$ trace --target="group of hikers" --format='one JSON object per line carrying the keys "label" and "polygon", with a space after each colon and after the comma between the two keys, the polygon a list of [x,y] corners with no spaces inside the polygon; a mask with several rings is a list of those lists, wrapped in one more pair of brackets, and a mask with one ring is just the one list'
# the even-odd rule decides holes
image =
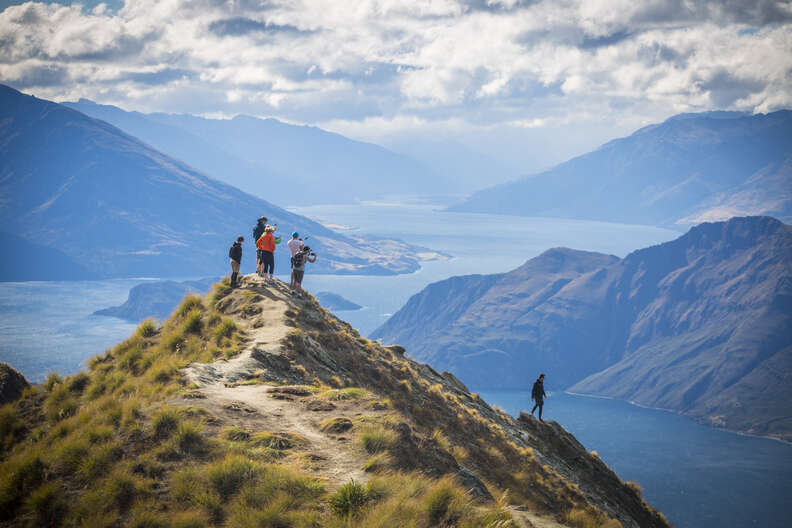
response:
{"label": "group of hikers", "polygon": [[[277,228],[277,224],[268,225],[266,217],[261,216],[252,232],[257,250],[257,274],[267,282],[274,280],[274,254],[276,246],[282,240],[274,234]],[[292,296],[302,297],[302,282],[304,275],[306,263],[316,262],[317,256],[300,236],[298,232],[294,232],[286,245],[290,251],[291,273],[290,287]],[[239,273],[241,264],[243,236],[238,236],[236,241],[231,247],[229,251],[230,262],[232,271],[231,278],[231,287],[237,287],[239,283]],[[538,407],[538,419],[542,422],[542,414],[545,395],[544,384],[545,374],[541,373],[532,386],[531,399],[536,403],[529,414],[533,415]]]}
{"label": "group of hikers", "polygon": [[[266,217],[261,216],[253,230],[253,238],[257,249],[256,256],[256,273],[267,282],[274,281],[274,269],[275,263],[274,256],[276,245],[281,242],[281,238],[275,235],[277,224],[269,225]],[[290,284],[291,294],[302,298],[302,284],[306,263],[316,262],[317,256],[300,236],[298,232],[294,232],[286,245],[290,252],[291,274]],[[232,272],[231,277],[231,287],[237,287],[239,283],[239,273],[241,264],[243,236],[238,236],[236,241],[229,250],[230,263]]]}

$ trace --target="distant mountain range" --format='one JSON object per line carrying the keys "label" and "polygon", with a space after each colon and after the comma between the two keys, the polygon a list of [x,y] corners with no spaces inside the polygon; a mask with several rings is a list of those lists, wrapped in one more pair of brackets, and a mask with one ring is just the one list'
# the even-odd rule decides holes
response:
{"label": "distant mountain range", "polygon": [[427,286],[372,335],[376,339],[405,346],[410,355],[443,370],[449,370],[474,387],[527,388],[540,371],[548,374],[548,386],[575,392],[619,398],[654,407],[672,409],[716,426],[792,440],[792,285],[792,227],[770,217],[749,217],[699,225],[674,241],[633,252],[625,258],[560,248],[551,250],[502,275],[456,277]]}
{"label": "distant mountain range", "polygon": [[[246,237],[243,268],[251,271],[255,255],[251,231],[257,217],[265,214],[286,238],[293,230],[311,236],[311,245],[320,256],[312,271],[322,273],[391,274],[415,271],[419,267],[415,249],[399,241],[370,239],[365,241],[347,237],[203,174],[183,162],[162,153],[108,123],[87,116],[71,108],[23,94],[7,86],[0,86],[0,218],[4,233],[50,250],[53,260],[38,263],[42,252],[23,249],[20,254],[4,254],[3,269],[9,271],[0,280],[10,280],[35,264],[44,273],[36,279],[64,278],[46,270],[65,261],[76,270],[72,278],[84,278],[85,274],[102,277],[211,275],[228,272],[228,249],[238,234]],[[276,271],[288,271],[288,253],[283,245],[276,253]],[[285,188],[272,189],[272,196],[287,201],[292,190]]]}
{"label": "distant mountain range", "polygon": [[660,124],[644,127],[628,137],[611,141],[594,151],[570,160],[542,173],[476,192],[464,202],[451,207],[451,211],[459,211],[588,219],[656,225],[687,225],[745,215],[770,215],[788,222],[792,221],[792,111],[785,110],[762,115],[722,112],[678,115]]}
{"label": "distant mountain range", "polygon": [[357,141],[311,126],[299,126],[285,123],[272,118],[263,119],[242,115],[229,119],[210,119],[188,115],[128,112],[114,106],[102,105],[83,99],[77,102],[63,104],[87,115],[106,121],[162,151],[217,179],[231,184],[253,195],[287,205],[346,203],[379,198],[391,194],[417,194],[448,193],[454,186],[454,178],[441,176],[413,158],[396,153],[374,144]]}

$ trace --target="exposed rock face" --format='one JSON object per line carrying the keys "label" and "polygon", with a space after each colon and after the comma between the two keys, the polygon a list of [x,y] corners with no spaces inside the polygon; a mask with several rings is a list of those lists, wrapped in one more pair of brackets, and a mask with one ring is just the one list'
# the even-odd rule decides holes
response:
{"label": "exposed rock face", "polygon": [[[479,289],[482,277],[459,277],[428,286],[373,334],[376,338],[405,345],[412,356],[456,373],[464,381],[472,386],[526,388],[539,371],[549,372],[549,385],[578,392],[621,398],[649,406],[673,409],[720,427],[792,439],[792,337],[792,228],[770,217],[748,217],[697,226],[675,241],[636,251],[623,259],[569,250],[551,250],[509,273],[498,277],[486,291]],[[445,310],[439,300],[450,291],[458,292],[457,306],[466,305],[464,311]],[[419,323],[430,305],[433,309],[426,324]]]}
{"label": "exposed rock face", "polygon": [[704,221],[724,220],[736,215],[770,215],[788,222],[792,221],[792,111],[784,110],[762,115],[721,112],[678,115],[660,124],[644,127],[628,137],[611,141],[591,152],[572,159],[542,173],[480,191],[451,210],[535,216],[594,219],[658,225],[679,223],[689,225]]}
{"label": "exposed rock face", "polygon": [[20,397],[22,393],[30,384],[22,374],[6,363],[0,363],[0,406],[15,400]]}

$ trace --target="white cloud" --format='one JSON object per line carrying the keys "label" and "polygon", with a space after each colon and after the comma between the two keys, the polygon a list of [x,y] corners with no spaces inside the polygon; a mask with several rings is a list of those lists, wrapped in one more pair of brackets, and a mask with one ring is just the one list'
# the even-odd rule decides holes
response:
{"label": "white cloud", "polygon": [[114,12],[98,5],[95,9],[29,2],[0,12],[0,79],[26,91],[57,100],[85,97],[138,110],[223,115],[238,113],[273,115],[290,121],[328,123],[374,138],[409,123],[411,129],[488,130],[498,126],[526,130],[560,123],[591,122],[624,124],[664,117],[679,111],[721,108],[763,112],[792,105],[792,9],[790,1],[688,0],[548,0],[524,4],[517,0],[459,1],[362,0],[354,3],[320,0],[258,2],[253,0],[137,0]]}

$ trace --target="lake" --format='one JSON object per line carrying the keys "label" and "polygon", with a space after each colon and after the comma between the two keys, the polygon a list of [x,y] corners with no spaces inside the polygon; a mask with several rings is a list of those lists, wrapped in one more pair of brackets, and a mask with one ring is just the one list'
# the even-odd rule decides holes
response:
{"label": "lake", "polygon": [[[624,402],[554,393],[546,404],[547,417],[563,423],[589,450],[594,450],[626,480],[639,482],[648,501],[660,509],[678,528],[771,527],[789,526],[783,504],[792,497],[792,446],[764,439],[747,437],[700,426],[675,414],[632,406]],[[332,291],[366,307],[362,310],[337,313],[367,335],[427,284],[455,275],[506,272],[551,247],[563,246],[624,256],[630,251],[676,238],[681,232],[653,227],[598,222],[439,212],[434,204],[368,203],[356,206],[313,206],[293,210],[328,224],[341,225],[350,235],[395,237],[451,255],[450,260],[427,262],[415,274],[387,277],[314,275],[308,270],[303,284],[311,292]],[[17,367],[32,380],[41,381],[50,369],[71,374],[87,359],[127,337],[136,326],[117,319],[90,315],[96,310],[123,303],[130,288],[144,279],[111,281],[0,283],[0,359]],[[525,393],[484,392],[485,398],[513,414],[528,407],[529,396]],[[217,275],[228,273],[225,268],[218,268]]]}
{"label": "lake", "polygon": [[[644,497],[678,528],[739,528],[743,527],[786,528],[790,526],[789,504],[792,497],[792,446],[774,440],[740,435],[700,425],[674,413],[635,406],[623,401],[553,392],[545,401],[544,419],[557,421],[569,431],[589,450],[594,450],[622,479],[638,482],[643,489]],[[480,394],[488,402],[499,406],[512,415],[532,409],[530,392],[481,390]]]}

